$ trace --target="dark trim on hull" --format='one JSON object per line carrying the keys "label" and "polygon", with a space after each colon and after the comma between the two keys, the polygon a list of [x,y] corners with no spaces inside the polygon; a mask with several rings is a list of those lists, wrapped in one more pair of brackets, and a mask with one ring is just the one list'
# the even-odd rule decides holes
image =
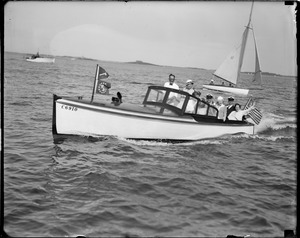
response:
{"label": "dark trim on hull", "polygon": [[[119,114],[125,117],[133,117],[137,118],[140,117],[144,118],[148,120],[162,120],[166,122],[169,121],[180,123],[192,124],[203,123],[207,125],[222,126],[226,125],[237,126],[242,126],[240,125],[249,126],[253,126],[253,124],[245,121],[234,121],[226,120],[224,123],[222,119],[218,119],[212,116],[201,115],[195,114],[185,114],[181,116],[173,116],[163,115],[159,113],[151,113],[133,110],[130,110],[118,107],[110,106],[103,104],[94,104],[96,103],[91,104],[88,102],[83,102],[65,98],[70,102],[65,102],[64,105],[74,106],[73,102],[77,103],[81,103],[83,105],[77,105],[75,106],[84,110],[89,110],[102,113],[109,114]],[[178,118],[194,119],[194,121],[176,121],[177,117]],[[85,107],[85,105],[98,106],[100,108],[93,109]],[[139,113],[140,115],[123,114],[122,111],[135,113]],[[113,109],[115,111],[107,111],[103,108]],[[158,118],[154,118],[156,116],[161,116],[165,117],[164,119]],[[61,99],[65,99],[61,97],[56,97],[56,100]],[[153,115],[153,117],[147,117],[143,115]]]}
{"label": "dark trim on hull", "polygon": [[53,94],[53,105],[52,120],[52,133],[53,135],[57,135],[58,133],[57,134],[56,119],[56,100],[63,98],[61,97],[60,97],[55,94]]}
{"label": "dark trim on hull", "polygon": [[[63,143],[66,139],[73,139],[75,140],[79,138],[84,138],[88,140],[88,141],[95,142],[99,141],[106,140],[107,137],[114,137],[119,138],[116,136],[103,135],[95,136],[90,136],[71,134],[53,134],[53,140],[54,144],[59,144]],[[173,144],[199,141],[201,140],[194,140],[166,139],[157,139],[139,138],[123,138],[127,140],[140,141],[150,141],[166,143],[171,143]]]}
{"label": "dark trim on hull", "polygon": [[[110,137],[113,138],[119,138],[116,136],[108,135],[104,135],[94,136],[86,135],[66,134],[56,134],[54,135],[53,136],[53,140],[54,144],[59,144],[63,143],[66,139],[74,139],[74,140],[78,139],[83,138],[91,142],[94,142],[106,140]],[[127,140],[140,141],[144,141],[159,142],[164,143],[177,144],[184,143],[202,141],[202,140],[217,139],[213,137],[212,138],[196,139],[197,140],[189,139],[191,140],[177,139],[159,139],[139,138],[123,138]],[[244,134],[239,132],[240,133],[231,134],[227,134],[229,135],[233,135]]]}

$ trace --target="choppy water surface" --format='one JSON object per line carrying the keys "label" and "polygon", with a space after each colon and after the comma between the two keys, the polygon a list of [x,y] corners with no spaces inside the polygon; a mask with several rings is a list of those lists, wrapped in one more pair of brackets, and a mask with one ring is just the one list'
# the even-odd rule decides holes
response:
{"label": "choppy water surface", "polygon": [[[157,84],[161,85],[167,80],[169,73],[174,73],[181,88],[188,78],[196,80],[196,88],[200,89],[204,79],[210,77],[211,71],[187,68],[150,66],[67,58],[56,58],[55,64],[42,64],[26,62],[24,54],[5,53],[4,108],[4,213],[5,231],[12,236],[62,236],[66,237],[80,235],[101,237],[130,235],[135,236],[170,236],[225,237],[230,234],[266,237],[283,236],[284,230],[296,228],[296,79],[288,77],[263,76],[264,89],[251,91],[256,101],[256,106],[262,109],[264,117],[255,135],[238,135],[181,144],[127,140],[122,138],[108,137],[91,138],[86,136],[68,138],[63,141],[54,141],[51,130],[52,122],[52,94],[91,97],[96,64],[100,64],[110,74],[109,78],[112,84],[111,94],[122,91],[124,101],[140,104],[149,85]],[[95,100],[110,100],[110,96],[96,95]]]}

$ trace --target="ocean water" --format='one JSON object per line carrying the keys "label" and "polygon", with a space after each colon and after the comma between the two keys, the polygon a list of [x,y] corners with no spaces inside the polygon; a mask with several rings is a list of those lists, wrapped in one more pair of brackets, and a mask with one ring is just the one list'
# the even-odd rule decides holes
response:
{"label": "ocean water", "polygon": [[[164,236],[193,237],[225,237],[229,235],[251,235],[251,237],[282,237],[285,230],[296,230],[296,160],[297,156],[296,137],[296,115],[297,81],[294,77],[263,75],[263,89],[250,91],[264,116],[254,135],[237,135],[180,144],[129,140],[123,138],[102,136],[97,138],[86,136],[71,137],[58,142],[52,137],[52,101],[53,93],[63,96],[76,96],[91,97],[96,67],[97,63],[109,73],[112,86],[110,96],[96,95],[94,101],[109,100],[119,91],[123,94],[123,101],[140,104],[149,85],[166,83],[169,73],[175,74],[177,83],[182,87],[187,79],[194,79],[196,88],[201,91],[201,85],[210,79],[212,71],[202,69],[130,64],[63,57],[56,57],[55,64],[48,64],[25,62],[25,54],[5,53],[4,72],[4,124],[3,133],[4,149],[4,229],[8,235],[23,237],[71,237],[82,235],[87,237]],[[245,79],[251,76],[244,74]]]}

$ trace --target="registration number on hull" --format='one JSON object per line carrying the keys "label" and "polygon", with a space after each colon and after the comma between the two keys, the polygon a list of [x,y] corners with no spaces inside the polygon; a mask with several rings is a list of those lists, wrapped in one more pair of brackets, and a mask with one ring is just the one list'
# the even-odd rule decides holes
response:
{"label": "registration number on hull", "polygon": [[61,108],[67,110],[73,111],[77,111],[79,109],[77,107],[66,105],[61,105]]}

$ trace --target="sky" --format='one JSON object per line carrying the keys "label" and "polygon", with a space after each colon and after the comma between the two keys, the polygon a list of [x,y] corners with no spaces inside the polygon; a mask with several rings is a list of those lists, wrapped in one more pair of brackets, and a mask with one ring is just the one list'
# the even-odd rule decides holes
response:
{"label": "sky", "polygon": [[[6,4],[4,8],[4,51],[34,54],[38,51],[43,55],[84,57],[107,61],[128,62],[139,60],[150,63],[169,66],[190,67],[209,69],[216,69],[233,49],[241,43],[242,34],[248,22],[252,1],[189,1],[145,2],[138,1],[118,2],[106,1],[94,2],[72,1],[65,2],[13,1]],[[296,57],[296,34],[295,5],[285,5],[284,2],[255,1],[253,6],[252,23],[259,53],[261,68],[262,72],[268,72],[294,76],[297,76]],[[247,43],[242,71],[254,71],[254,47],[252,34],[250,31]]]}

